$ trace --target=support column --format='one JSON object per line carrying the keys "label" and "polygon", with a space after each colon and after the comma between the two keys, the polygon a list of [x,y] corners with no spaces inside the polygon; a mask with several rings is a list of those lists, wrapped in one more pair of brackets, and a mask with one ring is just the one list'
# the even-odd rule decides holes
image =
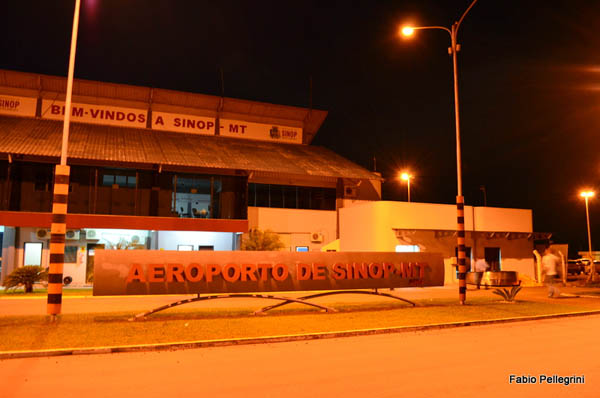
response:
{"label": "support column", "polygon": [[51,234],[50,245],[50,255],[48,281],[48,288],[47,311],[48,315],[55,316],[61,313],[62,297],[62,282],[64,262],[65,237],[66,229],[66,219],[68,199],[70,167],[65,165],[57,165],[55,171],[52,214]]}
{"label": "support column", "polygon": [[457,233],[458,255],[458,271],[459,293],[459,298],[460,304],[465,304],[466,298],[466,255],[465,236],[464,213],[464,196],[457,196]]}

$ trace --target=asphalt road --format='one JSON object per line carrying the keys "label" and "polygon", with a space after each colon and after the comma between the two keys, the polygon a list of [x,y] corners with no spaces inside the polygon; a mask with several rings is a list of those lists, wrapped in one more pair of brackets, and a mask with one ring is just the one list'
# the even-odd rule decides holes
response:
{"label": "asphalt road", "polygon": [[[598,397],[600,389],[600,346],[597,332],[600,328],[600,316],[579,317],[418,332],[273,344],[236,346],[173,351],[0,360],[0,384],[3,397],[189,397],[193,396],[224,397],[413,397],[507,397],[561,396]],[[585,376],[585,384],[532,384],[528,385],[509,383],[510,374],[538,376],[542,374],[565,376]]]}

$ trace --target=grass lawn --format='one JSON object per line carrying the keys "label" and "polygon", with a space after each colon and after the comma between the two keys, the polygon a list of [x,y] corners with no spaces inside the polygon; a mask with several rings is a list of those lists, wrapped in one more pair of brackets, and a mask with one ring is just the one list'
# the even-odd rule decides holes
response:
{"label": "grass lawn", "polygon": [[407,326],[551,314],[600,309],[600,305],[567,303],[560,300],[550,302],[520,301],[513,303],[504,303],[495,298],[481,297],[470,301],[468,305],[462,306],[456,304],[456,300],[442,299],[416,300],[421,306],[411,307],[401,303],[375,303],[368,305],[363,304],[331,303],[340,312],[334,313],[321,313],[293,305],[269,312],[265,317],[248,315],[248,308],[237,308],[187,309],[180,307],[152,315],[144,321],[130,322],[131,313],[73,314],[61,315],[58,322],[50,323],[46,316],[0,316],[0,351],[107,346],[255,337]]}
{"label": "grass lawn", "polygon": [[[32,293],[25,293],[23,287],[19,287],[15,289],[0,289],[0,297],[24,297],[47,296],[47,288],[35,287]],[[92,296],[92,288],[63,288],[63,296]]]}

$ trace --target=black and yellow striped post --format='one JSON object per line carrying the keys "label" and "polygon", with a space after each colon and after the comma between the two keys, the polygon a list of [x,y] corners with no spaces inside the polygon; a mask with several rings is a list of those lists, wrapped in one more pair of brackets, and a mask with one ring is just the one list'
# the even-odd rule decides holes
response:
{"label": "black and yellow striped post", "polygon": [[54,317],[61,313],[62,295],[62,283],[64,260],[66,221],[68,198],[70,167],[65,165],[57,165],[55,171],[53,196],[52,217],[50,245],[49,249],[50,253],[48,284],[47,313]]}
{"label": "black and yellow striped post", "polygon": [[53,321],[61,313],[62,301],[62,292],[66,223],[69,187],[70,168],[67,164],[68,144],[70,120],[72,109],[72,96],[76,46],[81,0],[75,0],[75,5],[67,81],[67,88],[65,100],[65,113],[63,123],[63,130],[60,163],[55,169],[53,196],[52,217],[50,247],[50,256],[48,281],[47,312]]}
{"label": "black and yellow striped post", "polygon": [[465,235],[464,212],[464,196],[457,196],[457,239],[458,249],[457,247],[458,255],[458,271],[459,293],[459,298],[460,304],[465,304],[466,298],[466,256]]}

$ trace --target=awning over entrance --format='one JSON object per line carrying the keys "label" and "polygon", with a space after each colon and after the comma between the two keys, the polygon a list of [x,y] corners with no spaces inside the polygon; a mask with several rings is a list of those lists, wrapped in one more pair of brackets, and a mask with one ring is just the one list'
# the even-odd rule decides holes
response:
{"label": "awning over entrance", "polygon": [[[140,165],[168,168],[196,168],[252,171],[327,178],[381,179],[381,177],[329,150],[318,146],[286,144],[208,136],[129,128],[71,123],[68,157],[73,163],[97,162],[123,167],[136,167]],[[62,122],[18,117],[0,116],[0,157],[15,156],[46,158],[58,161],[62,137]]]}

